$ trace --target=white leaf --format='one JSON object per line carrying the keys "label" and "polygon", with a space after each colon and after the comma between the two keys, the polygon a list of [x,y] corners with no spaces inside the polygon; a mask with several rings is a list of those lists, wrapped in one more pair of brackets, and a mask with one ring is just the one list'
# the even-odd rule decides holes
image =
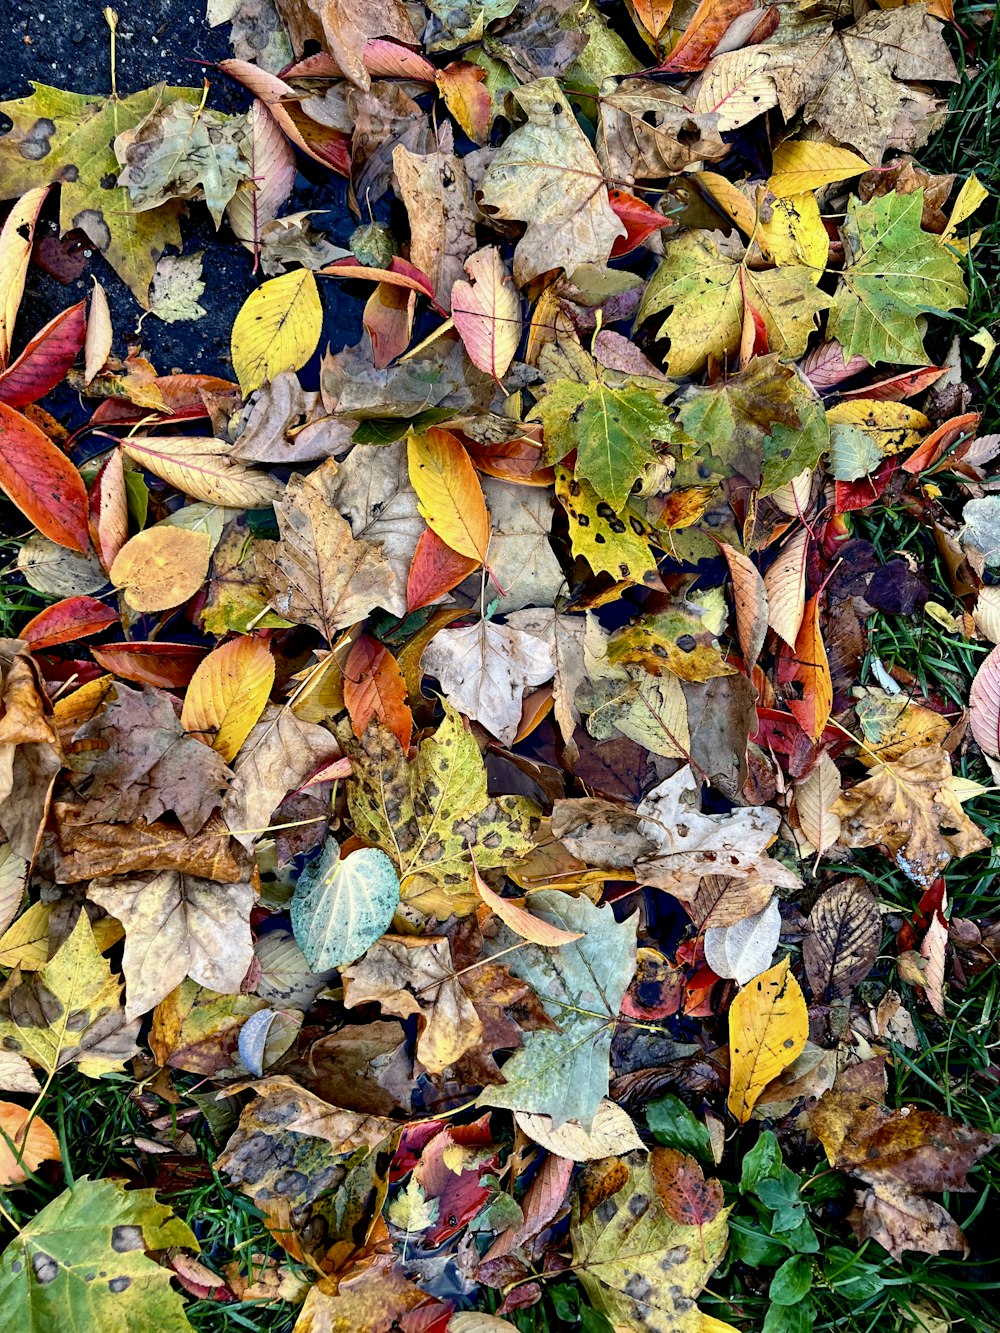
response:
{"label": "white leaf", "polygon": [[730,926],[709,928],[705,934],[705,955],[708,965],[720,977],[733,978],[741,985],[745,985],[756,976],[769,968],[779,941],[781,924],[777,898],[772,898],[771,902],[760,912]]}
{"label": "white leaf", "polygon": [[628,1113],[608,1098],[601,1100],[590,1129],[586,1130],[578,1120],[568,1120],[556,1129],[550,1116],[515,1111],[514,1119],[523,1132],[550,1153],[578,1162],[593,1160],[609,1156],[619,1156],[634,1150],[647,1151]]}

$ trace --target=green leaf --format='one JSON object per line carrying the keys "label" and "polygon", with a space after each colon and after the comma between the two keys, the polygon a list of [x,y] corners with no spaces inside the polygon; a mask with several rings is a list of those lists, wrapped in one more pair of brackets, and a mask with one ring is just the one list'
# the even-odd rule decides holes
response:
{"label": "green leaf", "polygon": [[734,1218],[731,1224],[730,1258],[739,1260],[751,1267],[772,1267],[780,1263],[787,1254],[789,1248],[784,1240],[772,1237],[754,1223],[750,1223],[745,1217]]}
{"label": "green leaf", "polygon": [[648,1162],[637,1153],[623,1159],[630,1169],[627,1184],[581,1221],[579,1197],[575,1202],[571,1229],[573,1264],[590,1302],[618,1328],[638,1328],[653,1333],[698,1333],[702,1317],[695,1301],[726,1251],[728,1208],[700,1227],[677,1224],[668,1215],[656,1192]]}
{"label": "green leaf", "polygon": [[[581,939],[553,950],[531,944],[507,955],[509,970],[532,986],[558,1030],[526,1031],[520,1048],[504,1066],[504,1085],[484,1089],[477,1104],[551,1116],[556,1127],[569,1119],[579,1120],[588,1129],[602,1099],[608,1095],[610,1050],[615,1020],[635,966],[637,915],[618,923],[610,906],[599,908],[583,897],[573,898],[557,890],[542,890],[529,896],[531,913],[559,927],[582,933]],[[502,950],[520,942],[520,938],[504,927],[497,933],[496,948]]]}
{"label": "green leaf", "polygon": [[139,1020],[127,1024],[121,1002],[121,984],[98,949],[86,911],[81,911],[71,932],[41,971],[30,975],[10,992],[0,1014],[0,1047],[23,1055],[31,1062],[49,1072],[75,1061],[85,1075],[95,1078],[122,1069],[124,1061],[136,1055]]}
{"label": "green leaf", "polygon": [[820,275],[804,265],[790,265],[768,270],[752,270],[718,251],[708,232],[688,231],[670,241],[664,257],[645,292],[637,314],[636,324],[663,311],[671,311],[658,329],[658,336],[671,339],[666,368],[669,375],[688,375],[701,369],[711,357],[721,361],[739,347],[744,309],[744,293],[764,321],[772,350],[783,357],[799,357],[804,353],[818,314],[830,304],[830,298],[815,285]]}
{"label": "green leaf", "polygon": [[19,196],[32,187],[61,182],[60,226],[65,231],[80,227],[145,308],[148,304],[148,289],[157,260],[167,245],[181,245],[178,219],[185,205],[175,198],[153,210],[140,213],[134,211],[127,188],[103,185],[117,180],[120,168],[112,146],[117,135],[138,125],[160,101],[164,107],[180,100],[197,105],[202,99],[202,90],[156,85],[122,99],[101,95],[71,93],[35,82],[31,96],[1,103],[0,110],[15,122],[9,133],[0,139],[0,194],[5,198]]}
{"label": "green leaf", "polygon": [[400,900],[400,882],[392,862],[386,852],[373,848],[360,848],[341,858],[339,845],[332,836],[326,843],[320,857],[301,872],[290,908],[291,923],[296,940],[313,971],[319,973],[355,962],[388,929]]}
{"label": "green leaf", "polygon": [[157,1200],[152,1189],[128,1190],[119,1181],[79,1179],[28,1222],[0,1257],[0,1326],[21,1333],[88,1333],[101,1328],[124,1333],[185,1333],[191,1332],[180,1294],[171,1287],[170,1271],[147,1258],[145,1251],[179,1246],[198,1251],[199,1245],[189,1227]]}
{"label": "green leaf", "polygon": [[785,1306],[795,1305],[807,1295],[813,1285],[813,1271],[811,1261],[801,1254],[796,1254],[787,1259],[775,1273],[769,1287],[769,1297],[772,1302]]}
{"label": "green leaf", "polygon": [[776,1136],[770,1130],[765,1130],[761,1134],[754,1146],[744,1157],[742,1163],[740,1186],[741,1193],[753,1192],[760,1181],[775,1178],[780,1174],[783,1164],[781,1152]]}
{"label": "green leaf", "polygon": [[761,1333],[810,1333],[814,1326],[816,1311],[811,1301],[803,1301],[793,1306],[772,1305],[767,1314],[761,1329]]}
{"label": "green leaf", "polygon": [[[813,386],[793,367],[782,364],[774,354],[753,359],[746,369],[711,386],[689,389],[678,411],[679,424],[699,443],[699,480],[704,478],[704,465],[711,466],[720,479],[736,474],[767,495],[806,469],[814,467],[829,446],[830,432],[823,406]],[[711,450],[710,459],[704,459],[704,450]]]}
{"label": "green leaf", "polygon": [[667,1094],[649,1104],[646,1110],[647,1124],[658,1143],[701,1158],[707,1162],[712,1161],[711,1139],[706,1127],[680,1099],[672,1094]]}
{"label": "green leaf", "polygon": [[773,1228],[776,1232],[792,1232],[805,1221],[805,1207],[800,1198],[798,1177],[786,1167],[782,1166],[776,1177],[759,1180],[755,1190],[757,1197],[774,1213]]}
{"label": "green leaf", "polygon": [[842,345],[845,363],[858,354],[870,361],[922,365],[927,361],[916,316],[928,310],[944,311],[965,305],[967,292],[957,257],[940,238],[921,230],[924,191],[903,195],[894,192],[872,198],[866,205],[852,198],[842,232],[845,248],[845,267],[830,316],[828,334]]}
{"label": "green leaf", "polygon": [[851,482],[869,474],[879,466],[883,456],[878,443],[870,433],[855,425],[837,422],[830,428],[830,455],[829,462],[830,472],[836,481]]}
{"label": "green leaf", "polygon": [[672,413],[661,403],[653,391],[630,383],[618,388],[596,377],[585,383],[568,379],[554,380],[530,416],[542,422],[549,461],[557,462],[574,449],[578,452],[575,473],[590,483],[599,496],[618,514],[625,508],[634,482],[656,455],[651,442],[669,440],[675,431]]}

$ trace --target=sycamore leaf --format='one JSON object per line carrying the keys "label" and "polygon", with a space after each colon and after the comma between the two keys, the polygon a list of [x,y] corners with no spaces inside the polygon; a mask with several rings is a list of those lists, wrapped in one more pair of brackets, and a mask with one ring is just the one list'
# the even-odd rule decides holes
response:
{"label": "sycamore leaf", "polygon": [[200,589],[207,576],[212,542],[207,534],[168,525],[158,525],[137,534],[125,543],[114,559],[108,574],[112,583],[121,590],[126,603],[137,612],[158,611],[182,605]]}
{"label": "sycamore leaf", "polygon": [[445,430],[432,428],[424,432],[410,431],[407,440],[408,462],[410,482],[418,498],[420,514],[434,533],[453,550],[465,556],[485,563],[490,536],[490,520],[478,475],[466,450],[456,436]]}
{"label": "sycamore leaf", "polygon": [[521,717],[523,692],[528,688],[542,684],[551,679],[555,668],[552,645],[522,630],[481,619],[470,626],[440,629],[422,655],[421,662],[424,671],[438,679],[448,701],[466,716],[478,721],[505,745],[513,743]]}
{"label": "sycamore leaf", "polygon": [[626,1159],[627,1178],[623,1186],[583,1217],[580,1196],[575,1200],[570,1230],[573,1247],[573,1266],[591,1304],[617,1328],[633,1327],[655,1333],[703,1333],[702,1315],[695,1301],[725,1254],[728,1238],[727,1209],[722,1209],[700,1228],[673,1221],[659,1196],[648,1161],[635,1154]]}
{"label": "sycamore leaf", "polygon": [[828,334],[843,346],[844,361],[861,355],[869,362],[894,362],[906,365],[925,365],[927,359],[916,317],[926,310],[946,311],[966,304],[966,289],[958,257],[921,228],[924,190],[905,195],[891,192],[862,204],[852,198],[842,233],[845,246],[845,265],[830,316]]}
{"label": "sycamore leaf", "polygon": [[92,742],[78,758],[79,767],[90,778],[85,790],[85,810],[90,820],[113,819],[123,823],[140,816],[150,822],[172,809],[188,834],[193,836],[203,827],[228,785],[229,771],[220,755],[187,734],[178,719],[169,695],[147,687],[141,692],[116,684],[116,699],[74,733],[74,742]]}
{"label": "sycamore leaf", "polygon": [[514,253],[514,277],[519,287],[555,268],[571,272],[583,263],[606,264],[615,239],[625,234],[625,228],[612,210],[600,162],[576,120],[571,107],[555,79],[541,78],[518,88],[511,94],[527,116],[527,123],[514,130],[493,155],[476,197],[490,218],[521,220],[529,224]]}
{"label": "sycamore leaf", "polygon": [[245,397],[281,372],[301,369],[316,350],[322,327],[322,308],[315,276],[310,269],[299,268],[265,282],[247,298],[237,315],[232,328],[231,351],[233,366]]}
{"label": "sycamore leaf", "polygon": [[259,638],[240,636],[215,649],[199,664],[185,694],[181,718],[182,726],[219,753],[226,762],[233,760],[260,717],[267,703],[275,675],[275,664],[267,643]]}
{"label": "sycamore leaf", "polygon": [[763,1089],[802,1053],[808,1033],[808,1014],[800,986],[789,970],[789,961],[786,957],[744,987],[733,1002],[729,1012],[730,1072],[729,1110],[741,1125],[746,1123]]}
{"label": "sycamore leaf", "polygon": [[237,993],[254,957],[249,918],[256,896],[248,883],[221,884],[172,870],[128,878],[94,879],[87,894],[125,927],[125,949],[122,963],[127,987],[126,1019],[141,1018],[188,977],[223,995]]}
{"label": "sycamore leaf", "polygon": [[[588,1131],[608,1090],[608,1069],[614,1022],[635,967],[636,914],[620,924],[609,907],[597,908],[584,897],[573,898],[556,890],[541,890],[532,896],[532,913],[562,929],[580,933],[581,938],[553,950],[530,944],[510,954],[509,969],[532,986],[558,1029],[525,1032],[521,1047],[504,1066],[504,1085],[483,1089],[477,1104],[549,1116],[555,1129],[570,1119],[579,1120]],[[499,950],[518,942],[519,936],[505,927],[497,935]]]}
{"label": "sycamore leaf", "polygon": [[483,1032],[481,1018],[455,975],[447,938],[385,935],[372,946],[361,960],[343,970],[344,1003],[347,1008],[374,1001],[386,1012],[405,1017],[416,1016],[420,1019],[416,1055],[430,1073],[440,1073],[480,1042]]}
{"label": "sycamore leaf", "polygon": [[0,1323],[29,1333],[40,1333],[59,1327],[139,1329],[154,1328],[161,1333],[192,1333],[181,1295],[172,1287],[170,1270],[147,1257],[146,1251],[164,1251],[176,1246],[198,1251],[198,1242],[188,1226],[157,1201],[153,1189],[126,1189],[124,1182],[109,1179],[93,1180],[83,1176],[34,1216],[9,1244],[0,1259]]}
{"label": "sycamore leaf", "polygon": [[363,847],[342,857],[340,847],[334,838],[329,838],[319,859],[305,867],[299,877],[290,910],[293,931],[309,965],[317,973],[354,963],[388,929],[399,902],[400,882],[392,862],[382,850]]}
{"label": "sycamore leaf", "polygon": [[147,213],[135,213],[127,189],[114,185],[120,169],[112,147],[116,136],[136,126],[158,103],[166,107],[180,100],[195,106],[202,100],[202,90],[157,85],[126,97],[72,93],[34,82],[31,96],[0,104],[0,108],[15,124],[0,140],[0,191],[6,197],[18,196],[36,185],[60,182],[60,225],[63,232],[80,227],[144,307],[148,304],[148,290],[156,262],[168,245],[181,246],[178,220],[184,204],[174,199]]}
{"label": "sycamore leaf", "polygon": [[353,829],[364,842],[381,848],[393,859],[403,883],[403,898],[415,897],[430,886],[440,887],[447,895],[472,894],[468,910],[473,910],[478,900],[472,893],[473,851],[480,871],[507,865],[529,848],[538,813],[530,801],[514,797],[488,798],[484,763],[477,744],[455,709],[445,702],[445,717],[435,734],[422,741],[412,759],[406,760],[393,733],[372,723],[359,742],[342,738],[353,765],[352,777],[345,783]]}
{"label": "sycamore leaf", "polygon": [[636,323],[667,310],[671,311],[658,329],[659,336],[671,339],[666,368],[670,375],[688,375],[702,368],[710,357],[720,360],[740,347],[745,299],[762,317],[772,351],[784,358],[801,356],[816,325],[817,315],[832,302],[816,285],[819,274],[805,265],[795,264],[768,270],[751,270],[720,252],[708,232],[689,231],[672,240],[640,303]]}
{"label": "sycamore leaf", "polygon": [[362,621],[373,608],[380,605],[397,614],[405,615],[405,598],[397,600],[386,558],[372,541],[352,537],[351,528],[335,507],[332,483],[337,465],[331,461],[307,476],[295,474],[275,508],[281,540],[261,542],[256,547],[257,566],[271,597],[271,604],[286,619],[315,626],[332,644],[336,630]]}
{"label": "sycamore leaf", "polygon": [[548,458],[555,463],[575,449],[577,454],[575,474],[591,484],[602,500],[606,501],[617,516],[624,509],[635,481],[655,457],[654,442],[670,440],[674,432],[673,415],[652,390],[630,382],[617,387],[599,377],[595,366],[593,378],[586,382],[562,378],[551,382],[530,417],[542,421]]}
{"label": "sycamore leaf", "polygon": [[954,785],[950,756],[937,743],[911,749],[894,761],[878,765],[868,778],[843,793],[832,810],[842,821],[841,843],[849,847],[879,846],[916,883],[928,888],[954,856],[963,857],[990,844],[963,809]]}
{"label": "sycamore leaf", "polygon": [[464,267],[470,281],[455,281],[451,291],[452,317],[472,362],[481,370],[499,380],[506,372],[516,352],[521,333],[521,315],[518,295],[503,265],[498,248],[489,247],[475,253],[466,260]]}
{"label": "sycamore leaf", "polygon": [[158,208],[173,198],[204,198],[217,229],[221,224],[223,214],[242,179],[251,175],[253,170],[246,148],[247,129],[244,117],[227,116],[208,107],[195,107],[180,100],[165,105],[159,102],[140,122],[116,135],[114,151],[122,169],[117,185],[127,188],[133,208],[139,213]]}
{"label": "sycamore leaf", "polygon": [[138,1053],[135,1043],[140,1021],[128,1022],[120,1001],[121,985],[99,950],[86,912],[81,910],[72,929],[52,958],[42,968],[10,991],[0,1014],[0,1041],[5,1049],[22,1056],[49,1073],[72,1062],[79,1064],[82,1073],[93,1079],[123,1068],[124,1063]]}

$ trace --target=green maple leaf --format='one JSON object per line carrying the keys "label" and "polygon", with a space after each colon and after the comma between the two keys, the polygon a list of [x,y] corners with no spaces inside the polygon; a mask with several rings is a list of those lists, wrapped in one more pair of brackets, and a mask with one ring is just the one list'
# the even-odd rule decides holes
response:
{"label": "green maple leaf", "polygon": [[560,378],[551,383],[530,416],[543,424],[549,461],[557,462],[574,449],[578,452],[575,474],[585,479],[618,515],[626,505],[634,483],[655,455],[650,441],[670,439],[675,432],[672,414],[651,390],[628,382],[619,388],[597,377],[585,382]]}
{"label": "green maple leaf", "polygon": [[123,98],[72,93],[34,82],[31,96],[0,103],[0,109],[14,122],[11,130],[0,139],[0,197],[17,197],[32,187],[61,184],[60,224],[63,229],[81,228],[144,306],[148,308],[148,291],[154,268],[166,245],[180,245],[178,219],[184,205],[175,198],[150,211],[135,213],[127,190],[116,185],[121,170],[112,146],[117,135],[138,125],[160,101],[165,105],[180,99],[198,104],[202,90],[155,86]]}
{"label": "green maple leaf", "polygon": [[153,1189],[127,1190],[119,1181],[80,1178],[27,1223],[0,1257],[0,1326],[23,1333],[87,1333],[101,1328],[129,1333],[192,1333],[180,1294],[172,1288],[170,1271],[147,1257],[145,1252],[179,1246],[198,1251],[198,1243],[188,1226],[157,1201]]}
{"label": "green maple leaf", "polygon": [[891,193],[862,204],[852,198],[842,234],[845,248],[845,267],[829,321],[829,335],[843,346],[845,360],[860,354],[871,363],[892,362],[915,366],[925,364],[926,356],[916,316],[925,311],[942,311],[965,306],[967,292],[957,257],[940,238],[921,230],[924,190],[905,195]]}
{"label": "green maple leaf", "polygon": [[[532,944],[509,954],[509,970],[532,986],[557,1028],[524,1032],[520,1049],[503,1065],[504,1084],[485,1088],[476,1104],[551,1116],[556,1125],[573,1118],[589,1127],[602,1099],[607,1096],[611,1042],[619,1008],[635,969],[637,915],[617,923],[611,907],[597,907],[584,897],[574,898],[558,890],[541,890],[530,895],[531,912],[555,926],[581,934],[579,939],[553,950]],[[498,934],[496,945],[499,951],[523,941],[505,926]]]}
{"label": "green maple leaf", "polygon": [[[754,358],[744,371],[709,386],[689,389],[678,411],[678,420],[688,434],[698,441],[699,448],[710,450],[712,471],[723,476],[738,474],[766,495],[817,463],[829,446],[830,432],[823,406],[815,390],[793,367],[782,364],[776,354]],[[698,472],[692,481],[702,480],[703,472]]]}
{"label": "green maple leaf", "polygon": [[466,730],[458,712],[445,702],[446,717],[434,735],[421,742],[416,757],[407,761],[396,738],[384,727],[370,725],[359,743],[346,726],[337,735],[352,760],[352,775],[346,784],[352,827],[359,838],[389,854],[399,872],[404,900],[436,888],[453,895],[471,889],[474,860],[480,871],[497,868],[524,854],[532,844],[532,833],[538,822],[537,806],[523,797],[488,797],[485,765],[473,735]]}

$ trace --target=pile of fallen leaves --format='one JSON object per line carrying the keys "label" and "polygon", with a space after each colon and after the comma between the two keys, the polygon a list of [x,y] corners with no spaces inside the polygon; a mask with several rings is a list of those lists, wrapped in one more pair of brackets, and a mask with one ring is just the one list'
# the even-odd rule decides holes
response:
{"label": "pile of fallen leaves", "polygon": [[[0,1263],[0,1323],[24,1330],[190,1328],[184,1301],[285,1300],[295,1330],[486,1331],[547,1300],[552,1325],[707,1333],[747,1322],[718,1298],[773,1268],[767,1330],[812,1327],[812,1285],[861,1238],[871,1254],[966,1252],[966,1239],[934,1194],[970,1188],[967,1171],[1000,1140],[925,1109],[886,1106],[894,1053],[917,1041],[902,990],[932,1016],[945,1014],[954,941],[986,966],[997,932],[950,916],[943,871],[989,844],[963,806],[985,788],[955,771],[959,755],[1000,762],[1000,647],[985,656],[967,711],[926,696],[902,667],[863,674],[872,616],[929,617],[959,638],[1000,642],[998,436],[982,437],[944,314],[961,309],[981,184],[928,174],[911,155],[942,122],[953,65],[941,1],[893,8],[718,0],[585,4],[507,0],[210,0],[210,21],[231,21],[236,56],[219,67],[253,97],[242,117],[212,111],[205,89],[163,87],[97,99],[45,86],[1,107],[14,124],[0,143],[0,187],[12,203],[0,236],[0,487],[36,530],[17,546],[18,575],[43,606],[0,645],[0,1130],[0,1178],[12,1237]],[[177,255],[185,209],[200,202],[263,276],[232,327],[233,380],[158,371],[114,329],[102,285],[39,330],[14,329],[39,221],[58,193],[62,228],[82,233],[155,318],[190,320],[210,306],[197,255]],[[63,1178],[53,1093],[67,1067],[126,1086],[144,1125],[112,1176]],[[213,1170],[259,1209],[274,1246],[219,1267],[152,1187],[213,1138]],[[934,536],[951,611],[906,551],[883,563],[854,520],[877,503],[903,510]],[[286,203],[302,162],[347,177],[357,226],[347,253]],[[365,298],[363,341],[316,359],[327,283]],[[894,914],[852,865],[858,849],[876,849],[913,883],[910,915]],[[38,402],[66,380],[89,405],[71,435]],[[841,1247],[821,1255],[813,1208],[837,1194]],[[26,1218],[21,1186],[35,1182],[53,1201]],[[797,1169],[836,1181],[817,1205]],[[695,1303],[718,1268],[715,1313]]]}

